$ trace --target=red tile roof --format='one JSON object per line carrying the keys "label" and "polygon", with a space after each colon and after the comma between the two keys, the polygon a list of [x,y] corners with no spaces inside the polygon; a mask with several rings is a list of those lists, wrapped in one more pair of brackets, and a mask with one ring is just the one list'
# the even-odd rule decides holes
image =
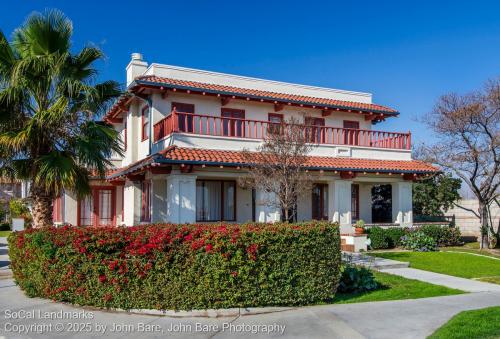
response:
{"label": "red tile roof", "polygon": [[[155,75],[138,76],[135,80],[135,87],[148,86],[156,87],[175,88],[179,90],[187,90],[232,96],[248,98],[255,100],[275,101],[281,103],[289,103],[313,106],[317,106],[318,109],[326,107],[330,109],[349,110],[356,110],[365,113],[377,113],[385,115],[395,115],[399,114],[396,110],[382,105],[372,104],[315,97],[274,92],[261,90],[249,89],[237,87],[182,80],[155,76]],[[118,100],[108,111],[104,119],[108,119],[116,116],[122,107],[130,97],[129,92]],[[133,93],[134,86],[130,89]]]}
{"label": "red tile roof", "polygon": [[[241,166],[250,165],[246,162],[242,151],[233,151],[206,149],[186,148],[172,146],[157,154],[147,158],[145,160],[115,171],[112,177],[117,177],[135,171],[142,170],[153,163],[174,164],[196,164],[236,166]],[[387,160],[367,159],[313,156],[309,156],[306,167],[312,170],[315,169],[362,172],[416,173],[421,174],[432,173],[439,171],[436,167],[424,162],[416,160]]]}
{"label": "red tile roof", "polygon": [[211,84],[160,77],[153,75],[147,75],[136,78],[136,83],[153,83],[159,86],[171,86],[184,87],[192,89],[211,91],[230,94],[272,99],[282,101],[300,102],[320,106],[332,106],[342,108],[364,110],[371,112],[377,112],[396,115],[397,111],[391,108],[380,105],[323,98],[298,95],[259,90],[242,88],[230,86]]}

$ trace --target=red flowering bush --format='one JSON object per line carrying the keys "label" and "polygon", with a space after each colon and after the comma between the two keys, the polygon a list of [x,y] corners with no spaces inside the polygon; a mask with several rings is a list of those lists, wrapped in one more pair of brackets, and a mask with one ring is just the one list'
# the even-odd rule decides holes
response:
{"label": "red flowering bush", "polygon": [[88,228],[70,227],[28,230],[11,234],[9,238],[9,252],[15,280],[28,296],[43,297],[76,304],[129,309],[136,308],[187,310],[194,309],[276,305],[304,305],[329,300],[334,296],[338,284],[340,271],[340,244],[338,226],[324,222],[312,222],[300,224],[225,224],[177,225],[163,224],[131,227],[103,228]]}

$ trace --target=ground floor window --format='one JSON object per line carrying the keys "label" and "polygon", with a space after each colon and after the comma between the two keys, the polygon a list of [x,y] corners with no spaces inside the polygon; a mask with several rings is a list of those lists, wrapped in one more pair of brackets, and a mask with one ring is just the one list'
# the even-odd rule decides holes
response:
{"label": "ground floor window", "polygon": [[63,222],[64,199],[64,193],[61,193],[61,195],[57,197],[57,198],[53,200],[53,212],[52,214],[53,222]]}
{"label": "ground floor window", "polygon": [[389,183],[388,185],[377,185],[373,186],[372,191],[372,223],[392,223],[392,187]]}
{"label": "ground floor window", "polygon": [[359,220],[359,185],[357,184],[352,184],[351,187],[351,202],[352,220],[353,222]]}
{"label": "ground floor window", "polygon": [[196,187],[196,217],[197,221],[236,221],[236,181],[212,180],[197,180]]}
{"label": "ground floor window", "polygon": [[78,200],[78,226],[114,226],[116,222],[115,217],[115,187],[94,187],[91,194]]}
{"label": "ground floor window", "polygon": [[312,219],[317,220],[328,220],[328,184],[315,184],[312,191]]}
{"label": "ground floor window", "polygon": [[150,202],[151,192],[151,182],[149,181],[142,181],[141,190],[141,214],[140,221],[143,222],[150,222],[151,220],[151,212],[150,214],[151,206]]}
{"label": "ground floor window", "polygon": [[80,218],[79,223],[80,226],[92,226],[93,224],[93,200],[92,196],[87,196],[79,201]]}

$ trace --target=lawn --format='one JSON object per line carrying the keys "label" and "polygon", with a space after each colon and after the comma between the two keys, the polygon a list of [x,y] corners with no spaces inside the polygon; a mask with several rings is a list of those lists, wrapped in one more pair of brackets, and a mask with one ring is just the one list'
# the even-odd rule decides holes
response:
{"label": "lawn", "polygon": [[382,286],[380,289],[373,291],[354,294],[337,294],[333,302],[336,303],[353,303],[375,301],[385,301],[392,300],[413,299],[440,296],[465,293],[463,291],[452,289],[445,287],[423,282],[385,273],[377,272],[373,272],[376,279]]}
{"label": "lawn", "polygon": [[374,253],[371,255],[410,263],[410,267],[459,277],[474,279],[486,279],[490,282],[499,283],[500,277],[500,260],[493,258],[464,253],[459,253],[442,251],[440,252],[384,252]]}
{"label": "lawn", "polygon": [[0,237],[8,237],[8,235],[12,232],[10,231],[0,231]]}
{"label": "lawn", "polygon": [[436,339],[463,339],[469,339],[480,338],[485,339],[500,338],[500,307],[492,307],[488,308],[462,312],[453,317],[450,321],[437,330],[430,336],[427,338]]}

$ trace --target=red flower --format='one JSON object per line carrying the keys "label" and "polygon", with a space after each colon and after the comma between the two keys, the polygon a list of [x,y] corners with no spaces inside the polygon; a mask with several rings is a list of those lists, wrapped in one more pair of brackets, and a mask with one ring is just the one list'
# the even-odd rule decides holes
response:
{"label": "red flower", "polygon": [[258,247],[256,244],[251,244],[251,245],[247,247],[247,253],[251,260],[255,261],[256,260],[256,256]]}
{"label": "red flower", "polygon": [[110,294],[108,293],[104,295],[104,300],[107,302],[111,301],[113,298],[114,297]]}
{"label": "red flower", "polygon": [[184,237],[184,241],[191,241],[193,238],[192,234],[190,233]]}
{"label": "red flower", "polygon": [[232,272],[231,273],[231,274],[233,277],[237,277],[238,276],[238,272],[234,271]]}
{"label": "red flower", "polygon": [[107,279],[105,275],[100,275],[99,277],[99,281],[102,283],[106,282]]}
{"label": "red flower", "polygon": [[212,251],[213,247],[211,244],[207,244],[205,247],[205,251],[208,253]]}

